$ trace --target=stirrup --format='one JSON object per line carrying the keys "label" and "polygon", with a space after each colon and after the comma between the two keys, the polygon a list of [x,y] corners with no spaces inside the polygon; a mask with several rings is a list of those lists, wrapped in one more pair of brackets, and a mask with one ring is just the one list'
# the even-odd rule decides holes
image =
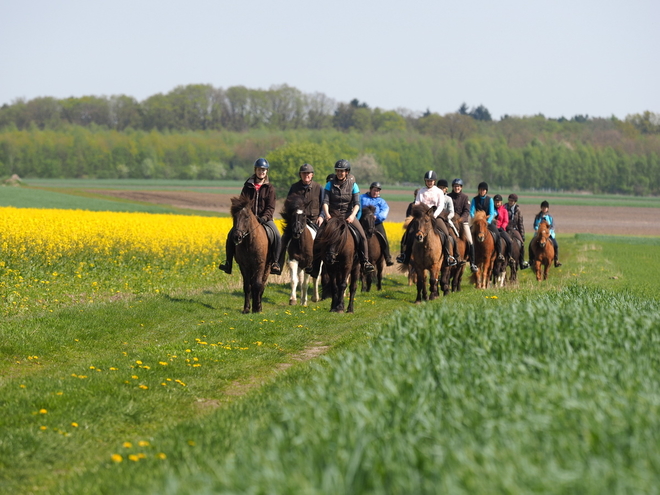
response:
{"label": "stirrup", "polygon": [[457,263],[456,259],[452,256],[451,255],[447,257],[447,265],[451,267],[452,266],[456,266],[457,264]]}
{"label": "stirrup", "polygon": [[275,262],[271,264],[271,272],[269,273],[276,275],[281,275],[281,268],[279,264],[280,263]]}
{"label": "stirrup", "polygon": [[504,255],[500,253],[499,255],[498,253],[497,259],[501,261],[506,261]]}
{"label": "stirrup", "polygon": [[526,261],[522,261],[521,265],[521,269],[523,269],[523,270],[530,267],[529,263]]}
{"label": "stirrup", "polygon": [[401,253],[396,257],[396,261],[399,263],[405,263],[406,261],[406,257],[405,253]]}
{"label": "stirrup", "polygon": [[368,261],[364,261],[362,264],[364,272],[366,273],[370,273],[375,271],[375,267]]}
{"label": "stirrup", "polygon": [[557,267],[563,266],[562,265],[562,263],[557,260],[554,261],[554,266]]}
{"label": "stirrup", "polygon": [[387,258],[389,259],[386,259],[386,266],[390,266],[394,265],[394,260],[393,262],[391,258]]}
{"label": "stirrup", "polygon": [[475,273],[479,271],[479,270],[478,266],[474,263],[471,263],[470,267],[472,272]]}

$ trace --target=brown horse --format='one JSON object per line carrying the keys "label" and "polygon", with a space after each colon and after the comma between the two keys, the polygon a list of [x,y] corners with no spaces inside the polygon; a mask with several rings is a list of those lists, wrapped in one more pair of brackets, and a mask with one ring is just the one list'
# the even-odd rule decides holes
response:
{"label": "brown horse", "polygon": [[266,232],[252,211],[252,201],[245,196],[231,198],[232,205],[230,210],[233,220],[233,229],[231,240],[235,245],[235,258],[240,268],[243,280],[244,300],[243,313],[250,313],[250,302],[252,302],[252,313],[258,313],[262,311],[262,297],[267,279],[270,273],[269,252],[269,244]]}
{"label": "brown horse", "polygon": [[376,269],[375,273],[362,273],[362,291],[369,292],[371,288],[373,277],[376,276],[376,284],[377,290],[382,290],[382,275],[385,263],[385,257],[377,234],[376,227],[375,206],[367,206],[362,209],[360,221],[366,236],[368,245],[368,250],[372,263]]}
{"label": "brown horse", "polygon": [[473,219],[471,227],[471,231],[474,243],[475,258],[474,262],[478,267],[477,273],[473,275],[477,288],[484,289],[488,287],[496,255],[494,239],[492,234],[488,229],[487,217],[485,211],[477,211]]}
{"label": "brown horse", "polygon": [[349,314],[354,312],[354,299],[361,266],[357,256],[356,244],[348,223],[341,215],[333,215],[324,225],[316,238],[314,246],[314,256],[322,259],[324,272],[323,283],[323,294],[332,294],[331,312],[344,313],[344,293],[348,283],[349,285],[349,304],[346,310]]}
{"label": "brown horse", "polygon": [[550,235],[550,227],[544,219],[539,225],[536,234],[530,243],[530,247],[533,257],[530,261],[536,275],[537,281],[547,280],[549,268],[553,261],[555,252],[554,247]]}
{"label": "brown horse", "polygon": [[[414,239],[411,259],[400,267],[402,272],[408,271],[408,265],[412,266],[415,272],[417,285],[417,297],[415,303],[419,304],[423,300],[433,300],[439,296],[439,280],[441,269],[444,259],[440,234],[435,230],[435,221],[433,217],[435,209],[419,203],[413,207],[411,220],[408,226],[408,235],[414,235]],[[429,291],[427,294],[426,283],[426,271],[429,271]]]}
{"label": "brown horse", "polygon": [[510,260],[508,265],[510,272],[507,281],[513,284],[517,283],[517,273],[520,268],[519,262],[521,253],[524,249],[524,245],[517,235],[513,234],[510,234],[511,240],[511,257],[513,261]]}
{"label": "brown horse", "polygon": [[[314,239],[316,235],[316,230],[308,225],[307,216],[305,212],[308,206],[302,196],[293,195],[286,198],[281,214],[287,227],[291,229],[292,237],[287,249],[289,262],[288,262],[291,273],[291,289],[289,305],[297,305],[297,289],[299,284],[301,293],[300,298],[301,305],[307,307],[308,289],[310,275],[303,270],[312,264]],[[314,294],[312,298],[313,303],[319,301],[319,278],[313,279]]]}
{"label": "brown horse", "polygon": [[468,254],[468,243],[467,236],[464,231],[458,217],[454,216],[451,221],[460,234],[459,238],[456,238],[451,227],[449,230],[451,235],[455,238],[456,244],[456,251],[453,255],[457,258],[460,258],[463,262],[449,268],[449,280],[452,292],[459,292],[461,289],[461,285],[466,263],[470,261]]}

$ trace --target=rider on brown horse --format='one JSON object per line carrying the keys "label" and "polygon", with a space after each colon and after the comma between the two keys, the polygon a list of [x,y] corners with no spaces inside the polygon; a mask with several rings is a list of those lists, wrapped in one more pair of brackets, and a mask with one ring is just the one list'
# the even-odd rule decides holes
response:
{"label": "rider on brown horse", "polygon": [[[518,197],[515,193],[511,193],[508,197],[508,203],[505,207],[509,215],[509,222],[507,230],[508,233],[520,241],[524,247],[525,241],[525,233],[523,216],[519,206],[517,203]],[[524,248],[520,251],[520,257],[519,262],[521,269],[529,268],[529,263],[524,260]]]}
{"label": "rider on brown horse", "polygon": [[487,196],[488,188],[488,184],[485,182],[481,182],[478,186],[478,195],[473,198],[470,209],[470,216],[474,217],[476,211],[483,211],[487,214],[488,230],[493,234],[497,256],[500,260],[504,261],[504,256],[502,255],[499,240],[499,234],[497,229],[493,222],[495,218],[496,212],[493,199]]}
{"label": "rider on brown horse", "polygon": [[469,254],[471,262],[470,267],[473,273],[478,271],[478,267],[475,262],[475,257],[474,246],[469,225],[470,211],[470,201],[468,195],[462,192],[463,186],[463,181],[459,178],[455,178],[452,182],[452,191],[447,195],[453,200],[455,215],[459,217],[463,232],[467,239]]}
{"label": "rider on brown horse", "polygon": [[[534,220],[534,230],[537,231],[540,223],[543,219],[548,223],[550,230],[550,237],[554,247],[554,266],[559,268],[563,264],[559,262],[558,251],[558,247],[557,242],[555,238],[554,223],[553,218],[549,213],[549,204],[546,200],[541,203],[541,210],[536,216]],[[529,257],[531,261],[533,257],[530,243],[529,252]]]}
{"label": "rider on brown horse", "polygon": [[[305,163],[300,167],[299,172],[300,179],[297,183],[292,184],[287,195],[287,198],[293,195],[299,195],[304,199],[303,203],[305,206],[304,210],[309,224],[314,228],[322,223],[324,219],[320,216],[323,193],[321,185],[313,181],[314,171],[312,165]],[[278,261],[280,266],[284,265],[287,247],[292,238],[292,224],[287,223],[282,238],[282,247]]]}
{"label": "rider on brown horse", "polygon": [[[254,207],[253,212],[261,224],[271,231],[273,235],[272,248],[272,262],[270,273],[277,275],[281,274],[281,268],[277,261],[279,259],[281,246],[281,239],[278,228],[273,221],[273,215],[275,208],[276,198],[275,189],[270,183],[267,176],[269,167],[268,161],[264,158],[260,158],[255,161],[254,168],[254,173],[244,184],[241,194],[253,200]],[[233,227],[229,233],[227,238],[226,247],[227,261],[219,265],[219,269],[224,271],[228,274],[232,274],[232,265],[233,263],[235,244],[231,241],[233,233]]]}
{"label": "rider on brown horse", "polygon": [[[323,203],[323,214],[327,222],[332,216],[331,212],[344,216],[346,220],[358,234],[358,240],[357,253],[365,273],[373,272],[375,268],[369,260],[367,241],[365,234],[357,218],[360,207],[359,190],[354,177],[350,172],[351,166],[347,160],[342,159],[335,162],[335,174],[326,184],[324,188],[325,192]],[[316,279],[319,275],[322,256],[316,256],[316,249],[313,266],[306,268],[306,272]],[[320,238],[320,231],[316,239]]]}

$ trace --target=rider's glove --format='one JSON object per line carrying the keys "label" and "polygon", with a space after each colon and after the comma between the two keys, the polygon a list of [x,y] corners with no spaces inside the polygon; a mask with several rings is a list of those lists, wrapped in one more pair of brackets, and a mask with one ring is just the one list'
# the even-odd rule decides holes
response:
{"label": "rider's glove", "polygon": [[268,223],[268,219],[264,216],[265,217],[259,217],[259,222],[263,225],[267,223]]}

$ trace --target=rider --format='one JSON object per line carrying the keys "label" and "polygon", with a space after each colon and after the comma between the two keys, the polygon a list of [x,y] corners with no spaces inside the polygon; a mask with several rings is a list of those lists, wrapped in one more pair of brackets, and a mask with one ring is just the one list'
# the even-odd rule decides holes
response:
{"label": "rider", "polygon": [[[430,170],[424,174],[425,187],[420,188],[415,201],[415,205],[422,203],[430,207],[435,206],[436,209],[433,215],[435,219],[441,214],[445,206],[444,197],[444,193],[436,186],[437,176],[434,171]],[[454,266],[458,263],[453,256],[450,246],[449,236],[445,222],[439,222],[435,221],[435,228],[443,234],[443,243],[444,251],[448,266]],[[397,258],[397,262],[402,263],[406,263],[411,258],[414,237],[406,232],[402,239],[402,252]]]}
{"label": "rider", "polygon": [[[244,184],[241,195],[247,197],[253,201],[253,212],[257,217],[260,223],[271,230],[273,234],[273,239],[271,247],[272,251],[272,259],[276,261],[271,264],[271,274],[281,275],[281,267],[277,261],[279,259],[281,247],[281,239],[279,231],[273,220],[273,214],[275,209],[276,197],[275,189],[270,183],[267,176],[269,167],[268,161],[263,158],[258,158],[254,164],[254,174],[248,178]],[[233,228],[229,232],[227,239],[226,246],[227,261],[219,265],[219,269],[224,271],[228,274],[232,274],[232,266],[235,249],[235,245],[231,240]]]}
{"label": "rider", "polygon": [[375,227],[383,252],[387,266],[392,266],[394,263],[391,258],[389,244],[383,224],[386,219],[389,212],[389,206],[385,200],[380,197],[381,189],[381,182],[373,182],[370,186],[369,192],[361,195],[360,200],[361,206],[363,210],[366,206],[374,206],[375,210]]}
{"label": "rider", "polygon": [[[448,181],[444,179],[439,179],[437,185],[437,187],[443,191],[444,195],[444,207],[440,217],[445,221],[446,225],[452,229],[455,234],[456,238],[460,237],[459,233],[454,224],[451,220],[454,218],[455,214],[453,199],[448,194]],[[456,243],[454,238],[451,238],[452,245],[455,256],[459,264],[463,264],[466,262],[459,259]]]}
{"label": "rider", "polygon": [[[322,193],[322,189],[321,185],[313,181],[314,171],[312,165],[305,163],[299,168],[299,181],[291,185],[287,197],[294,195],[298,195],[304,197],[305,212],[308,222],[315,229],[322,224],[323,220],[321,215]],[[294,226],[287,224],[282,237],[282,247],[279,257],[278,262],[281,267],[284,264],[287,248],[293,234],[292,230]]]}
{"label": "rider", "polygon": [[[541,210],[536,216],[534,220],[534,230],[537,231],[541,221],[545,220],[549,224],[550,235],[554,248],[555,253],[554,258],[554,266],[559,268],[563,264],[559,262],[558,247],[555,237],[554,224],[553,217],[549,213],[549,204],[547,201],[543,201],[540,206]],[[530,242],[529,251],[529,259],[532,260],[533,258],[531,247],[531,243]]]}
{"label": "rider", "polygon": [[505,207],[509,215],[509,223],[507,231],[512,237],[516,237],[522,244],[524,248],[520,250],[520,259],[519,261],[521,269],[525,269],[529,267],[529,263],[524,260],[525,228],[524,227],[523,216],[519,206],[517,203],[518,197],[515,193],[511,193],[508,197],[508,203]]}
{"label": "rider", "polygon": [[485,182],[481,182],[478,186],[478,194],[472,199],[470,210],[470,216],[474,217],[476,211],[484,211],[488,217],[487,222],[489,231],[494,235],[495,247],[498,258],[503,261],[505,260],[503,254],[502,256],[499,240],[499,234],[496,226],[492,223],[496,214],[493,199],[487,196],[488,188],[488,184]]}
{"label": "rider", "polygon": [[459,216],[463,231],[465,234],[467,239],[471,262],[470,267],[473,273],[478,271],[478,267],[475,262],[474,246],[471,233],[469,226],[470,208],[470,201],[468,195],[462,192],[463,186],[463,181],[459,178],[455,178],[452,182],[452,192],[448,195],[453,201],[455,214]]}
{"label": "rider", "polygon": [[508,211],[503,204],[503,199],[500,194],[496,194],[493,198],[496,215],[495,224],[501,237],[505,240],[506,248],[505,256],[506,260],[514,261],[511,256],[511,239],[507,232],[507,228],[509,224],[509,218]]}
{"label": "rider", "polygon": [[[361,242],[358,242],[357,251],[365,273],[373,272],[375,269],[368,256],[368,244],[362,227],[357,219],[357,215],[360,210],[359,189],[354,176],[350,173],[351,167],[349,161],[340,158],[335,164],[335,174],[324,187],[325,193],[322,207],[326,222],[332,218],[331,211],[344,216],[346,220],[359,234]],[[318,277],[322,260],[320,254],[315,252],[313,265],[305,269],[314,278]],[[320,238],[319,234],[316,239]]]}

